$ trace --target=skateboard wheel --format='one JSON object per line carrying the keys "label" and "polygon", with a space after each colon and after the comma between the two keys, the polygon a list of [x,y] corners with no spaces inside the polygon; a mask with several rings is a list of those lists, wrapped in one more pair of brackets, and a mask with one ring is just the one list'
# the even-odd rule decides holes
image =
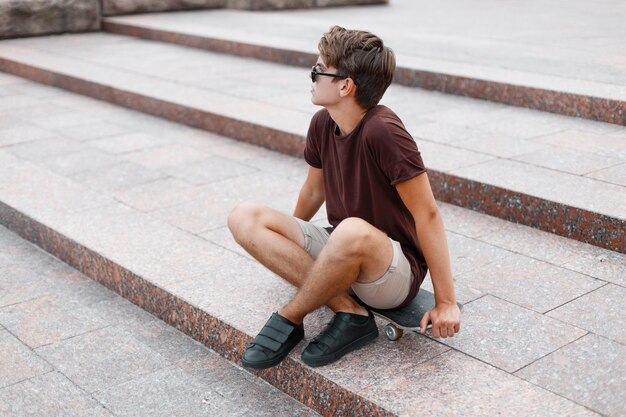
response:
{"label": "skateboard wheel", "polygon": [[403,330],[391,324],[387,324],[385,328],[385,332],[388,339],[388,340],[393,341],[397,340],[401,338],[403,334]]}

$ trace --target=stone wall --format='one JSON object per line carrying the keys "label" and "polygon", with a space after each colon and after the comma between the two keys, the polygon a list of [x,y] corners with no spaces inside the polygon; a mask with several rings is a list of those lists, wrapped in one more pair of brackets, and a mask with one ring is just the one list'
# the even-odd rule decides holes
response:
{"label": "stone wall", "polygon": [[110,16],[148,12],[154,12],[176,10],[223,8],[226,4],[226,0],[102,0],[103,6],[103,16]]}
{"label": "stone wall", "polygon": [[305,8],[355,5],[372,4],[387,4],[389,0],[226,0],[226,7],[235,9],[256,10],[298,9]]}
{"label": "stone wall", "polygon": [[101,18],[100,0],[0,0],[0,38],[14,37],[69,32],[81,32],[99,30]]}
{"label": "stone wall", "polygon": [[307,8],[370,4],[386,4],[390,0],[0,0],[0,38],[40,35],[58,33],[95,31],[100,29],[102,16],[113,16],[137,13],[195,9],[228,8],[251,10],[269,10]]}

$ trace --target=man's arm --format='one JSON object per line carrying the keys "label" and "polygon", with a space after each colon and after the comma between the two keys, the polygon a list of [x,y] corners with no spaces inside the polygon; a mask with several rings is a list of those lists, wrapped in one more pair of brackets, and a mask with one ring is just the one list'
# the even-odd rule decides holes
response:
{"label": "man's arm", "polygon": [[451,337],[460,330],[460,311],[456,303],[453,282],[446,237],[442,220],[429,183],[427,174],[423,173],[407,181],[397,184],[396,188],[404,203],[411,213],[415,222],[419,242],[429,268],[435,295],[435,308],[424,315],[420,324],[423,334],[430,319],[433,325],[432,333],[434,337]]}
{"label": "man's arm", "polygon": [[300,191],[296,207],[293,216],[303,220],[308,221],[315,215],[325,200],[324,185],[322,171],[323,170],[309,166],[309,169],[307,177]]}

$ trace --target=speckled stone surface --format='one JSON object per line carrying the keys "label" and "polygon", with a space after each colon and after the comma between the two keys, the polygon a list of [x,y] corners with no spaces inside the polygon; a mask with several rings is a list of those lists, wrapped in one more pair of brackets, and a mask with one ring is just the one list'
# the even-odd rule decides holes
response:
{"label": "speckled stone surface", "polygon": [[443,343],[494,366],[509,372],[514,372],[553,351],[573,341],[586,334],[584,330],[540,314],[533,312],[490,295],[485,296],[465,305],[463,312],[463,329],[455,338],[440,339]]}
{"label": "speckled stone surface", "polygon": [[2,328],[0,331],[0,349],[3,353],[0,358],[0,389],[31,378],[35,376],[49,372],[53,369],[51,365],[36,355],[25,345],[18,339],[7,331]]}
{"label": "speckled stone surface", "polygon": [[[32,249],[18,258],[22,267],[41,275],[40,279],[49,282],[48,291],[73,306],[76,302],[83,306],[83,320],[106,317],[106,324],[101,328],[54,342],[33,350],[0,325],[0,408],[0,414],[9,416],[72,416],[109,417],[124,415],[145,416],[149,410],[169,416],[206,411],[215,416],[315,416],[319,415],[261,380],[230,363],[205,347],[59,261],[40,251],[4,228],[0,227],[0,252],[17,254],[20,249]],[[33,318],[51,325],[73,319],[69,310],[59,316],[34,314]],[[0,270],[16,265],[3,257],[0,261]],[[10,277],[0,275],[0,284],[10,283]],[[88,283],[89,293],[78,289]],[[196,389],[189,396],[189,387]],[[34,290],[31,297],[39,298]]]}
{"label": "speckled stone surface", "polygon": [[[572,416],[596,416],[598,415],[572,402],[565,403],[557,396],[474,359],[455,351],[449,351],[431,361],[397,372],[377,385],[366,389],[361,393],[374,396],[375,400],[388,407],[397,415],[406,416],[439,416],[443,415],[456,416],[480,415],[535,416],[567,415]],[[395,404],[394,398],[397,394],[398,387],[403,387],[409,399],[401,404]]]}
{"label": "speckled stone surface", "polygon": [[483,293],[488,293],[528,309],[543,313],[558,307],[569,301],[592,291],[606,284],[606,282],[581,274],[521,255],[512,255],[465,273],[457,275],[456,280]]}
{"label": "speckled stone surface", "polygon": [[626,317],[623,312],[626,307],[626,288],[612,284],[608,284],[584,296],[574,300],[548,313],[547,315],[554,318],[616,341],[623,344],[626,343],[626,336],[623,331],[626,320]]}
{"label": "speckled stone surface", "polygon": [[603,414],[614,416],[626,414],[626,404],[623,400],[607,395],[611,392],[626,392],[626,346],[593,334],[590,334],[562,348],[514,374],[532,383],[564,396],[578,403],[598,411]]}
{"label": "speckled stone surface", "polygon": [[[342,18],[348,26],[361,27],[369,21],[368,29],[377,33],[384,32],[386,41],[399,53],[399,65],[395,77],[396,83],[420,88],[473,97],[572,116],[583,117],[620,124],[626,123],[626,112],[623,100],[559,90],[557,86],[565,84],[571,89],[572,84],[547,76],[537,76],[545,70],[539,65],[531,70],[535,75],[507,68],[516,75],[507,77],[500,64],[495,62],[488,66],[481,66],[481,60],[492,53],[491,48],[478,53],[471,64],[458,64],[470,55],[467,42],[462,44],[463,53],[458,53],[451,62],[431,58],[458,42],[458,38],[449,34],[429,35],[417,42],[414,36],[402,36],[396,29],[407,24],[401,16],[444,12],[429,9],[406,2],[401,2],[385,10],[378,10],[374,15],[356,11],[353,18]],[[252,43],[246,36],[247,31],[237,31],[220,23],[218,19],[226,19],[231,22],[239,22],[238,27],[256,27],[251,17],[224,12],[217,16],[195,14],[176,18],[141,16],[136,18],[130,17],[105,20],[103,26],[106,31],[179,44],[216,51],[269,60],[286,64],[308,66],[315,57],[315,42],[306,41],[304,35],[316,40],[327,28],[319,22],[330,17],[326,15],[315,17],[315,13],[298,14],[299,25],[280,23],[284,33],[291,33],[284,41],[277,33],[264,32],[264,36]],[[430,56],[419,56],[425,45],[434,42],[445,42],[437,46],[430,45]],[[505,21],[517,12],[511,12],[496,19]],[[485,46],[482,40],[472,44],[477,50]],[[506,50],[515,50],[519,44],[499,48]],[[467,24],[466,18],[457,22],[456,28]],[[386,15],[385,19],[372,19],[376,14]],[[491,35],[499,38],[498,31],[505,28],[499,28]],[[560,50],[553,50],[548,55],[558,55]],[[517,66],[528,66],[528,59]],[[430,22],[424,22],[420,27],[428,27]],[[441,32],[439,27],[430,31]],[[270,16],[271,20],[280,16]],[[433,16],[430,20],[440,20]]]}
{"label": "speckled stone surface", "polygon": [[[3,69],[35,80],[106,100],[164,118],[244,140],[292,155],[301,156],[304,141],[303,134],[312,111],[287,109],[257,97],[247,96],[245,92],[233,93],[228,88],[229,83],[252,81],[241,62],[234,58],[217,58],[236,68],[232,79],[227,82],[222,93],[175,83],[176,63],[186,59],[203,59],[200,53],[168,45],[159,45],[176,59],[166,64],[167,76],[156,79],[154,71],[144,65],[139,68],[130,61],[133,48],[149,49],[147,41],[133,40],[111,56],[116,68],[102,66],[106,61],[85,55],[80,66],[72,65],[77,56],[69,56],[57,39],[51,39],[52,49],[60,53],[53,58],[27,45],[3,49],[8,58],[2,58]],[[556,173],[546,168],[502,159],[496,156],[442,144],[434,140],[423,145],[425,155],[432,154],[431,160],[425,157],[436,196],[441,200],[620,252],[626,251],[619,201],[624,187],[572,174]],[[503,109],[491,112],[488,105],[485,112],[474,110],[474,116],[463,122],[485,130],[491,124],[495,135],[511,135],[507,132],[497,133],[508,126],[533,126],[541,118],[540,129],[524,130],[524,138],[571,129],[572,125],[550,115],[540,117],[529,111],[512,115]],[[289,95],[301,90],[305,74],[256,62],[272,81],[271,74],[283,70],[289,86]],[[467,112],[465,104],[452,103],[451,111],[432,113],[436,119],[454,111],[457,118]],[[564,185],[555,190],[545,180],[555,176]],[[276,94],[286,94],[277,86],[268,84],[265,89]],[[111,159],[104,155],[95,162],[105,166]],[[108,35],[106,42],[119,43],[119,37]],[[19,60],[14,59],[12,48],[16,48],[21,54]],[[519,182],[533,172],[533,182]],[[502,169],[511,174],[503,183],[501,173]],[[486,114],[501,115],[491,122]],[[49,61],[50,68],[44,68],[38,62]],[[160,151],[149,149],[141,152],[149,154]],[[76,38],[79,45],[88,38]],[[60,158],[76,158],[70,154]],[[187,228],[197,230],[197,224]],[[580,186],[587,191],[578,193]],[[602,196],[595,196],[594,191],[600,192]]]}
{"label": "speckled stone surface", "polygon": [[[130,304],[99,295],[77,275],[50,294],[71,300],[66,304],[85,303],[82,315],[99,310],[104,326],[119,326],[131,332],[134,338],[175,366],[180,357],[195,351],[193,344],[174,342],[177,328],[214,349],[230,361],[238,362],[245,346],[269,316],[295,292],[293,288],[255,262],[233,249],[225,225],[225,213],[204,217],[218,225],[199,236],[169,224],[155,212],[145,213],[114,200],[115,191],[82,183],[77,176],[64,177],[4,149],[0,151],[0,221],[146,310],[143,316],[130,320]],[[412,391],[399,389],[393,398],[388,394],[398,380],[386,358],[405,373],[458,353],[464,360],[488,362],[504,370],[516,370],[555,351],[586,333],[575,322],[572,326],[531,310],[537,299],[530,299],[530,305],[502,300],[498,297],[522,299],[518,294],[498,288],[495,282],[475,293],[463,275],[455,275],[460,300],[466,302],[459,339],[443,341],[410,333],[394,344],[383,337],[333,366],[311,369],[301,363],[298,356],[307,343],[301,343],[280,367],[258,374],[293,397],[327,415],[357,415],[428,414],[427,408],[413,408]],[[169,147],[173,164],[168,164],[165,156],[143,161],[142,169],[158,173],[195,163],[185,158],[195,151],[255,168],[254,174],[244,174],[197,186],[212,190],[205,207],[222,202],[226,211],[239,201],[255,197],[290,210],[304,175],[293,158],[131,111],[89,106],[91,100],[65,94],[49,98],[54,103],[85,108],[92,115],[181,145]],[[542,237],[535,234],[525,241],[522,228],[502,220],[442,203],[442,210],[447,228],[454,267],[468,274],[501,262],[503,274],[515,275],[517,266],[543,266],[540,260],[552,259],[546,269],[555,271],[572,260],[547,244],[540,250],[554,253],[541,256],[522,247]],[[507,403],[519,404],[512,414],[536,413],[535,402],[548,404],[544,415],[575,414],[582,410],[571,400],[526,383],[510,385],[511,375],[500,371],[490,375],[491,392],[470,391],[476,397],[455,405],[450,412],[465,415],[486,415],[489,411],[476,405],[486,404],[493,410],[504,410]],[[561,246],[575,249],[575,259],[591,258],[575,267],[585,276],[617,276],[620,257],[607,257],[606,254],[623,255],[581,244]],[[28,287],[45,291],[67,272],[43,262],[31,276],[27,275],[13,293],[27,294]],[[567,266],[572,285],[557,278],[536,289],[539,294],[555,282],[571,302],[585,282]],[[0,259],[12,259],[8,267],[0,268],[0,278],[6,269],[23,271],[28,248],[14,244],[8,252],[0,251]],[[327,309],[320,309],[306,319],[307,341],[314,337],[332,316]],[[111,396],[119,409],[129,410],[139,399],[125,397],[120,391]],[[449,373],[448,387],[462,386],[467,377],[461,368]],[[499,243],[503,236],[517,237],[521,232],[520,249]],[[217,392],[238,395],[248,389],[233,383]],[[46,207],[41,184],[55,191],[52,207]],[[506,259],[520,257],[515,252],[538,260],[508,264]],[[202,382],[223,372],[208,365],[209,372],[202,373]],[[203,361],[187,358],[185,367]],[[450,392],[445,395],[465,398],[462,392]],[[235,374],[224,371],[228,385]],[[255,187],[252,178],[257,176],[262,187]],[[35,281],[40,272],[45,272],[43,282]],[[0,75],[0,82],[17,78]],[[437,410],[441,402],[425,402],[424,407],[434,403]],[[493,325],[492,319],[501,319],[501,326]],[[367,373],[358,366],[367,361]],[[161,317],[171,328],[151,315]],[[124,154],[110,154],[123,160]],[[81,341],[84,333],[73,336]],[[207,196],[199,192],[199,201]],[[28,305],[28,297],[19,304]],[[10,333],[12,328],[0,322]],[[512,395],[523,399],[516,403]],[[173,219],[184,217],[172,213]]]}

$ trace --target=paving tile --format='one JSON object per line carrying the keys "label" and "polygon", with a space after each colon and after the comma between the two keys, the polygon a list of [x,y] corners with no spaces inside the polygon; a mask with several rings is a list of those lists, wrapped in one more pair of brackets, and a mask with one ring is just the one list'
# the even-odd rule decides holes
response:
{"label": "paving tile", "polygon": [[265,323],[273,311],[285,305],[295,293],[295,288],[268,270],[261,264],[233,253],[225,253],[222,265],[207,269],[204,274],[194,278],[179,281],[168,286],[168,289],[209,314],[218,316],[222,320],[249,334],[256,334]]}
{"label": "paving tile", "polygon": [[626,187],[626,163],[625,163],[609,168],[603,169],[589,173],[585,176],[607,182],[618,185]]}
{"label": "paving tile", "polygon": [[441,216],[443,220],[445,229],[458,234],[473,238],[478,238],[492,233],[496,233],[507,227],[511,223],[498,218],[487,215],[449,204],[437,202]]}
{"label": "paving tile", "polygon": [[447,235],[450,258],[452,269],[455,275],[457,275],[477,269],[496,261],[501,260],[513,255],[511,252],[502,249],[464,236],[449,232]]}
{"label": "paving tile", "polygon": [[89,145],[112,154],[121,154],[158,146],[162,146],[171,143],[169,140],[157,136],[139,132],[134,132],[111,136],[108,136],[104,138],[89,141]]}
{"label": "paving tile", "polygon": [[[480,240],[505,249],[556,265],[561,266],[578,257],[587,249],[586,245],[578,241],[566,238],[542,231],[527,226],[511,223],[507,223],[503,230],[494,229],[491,232],[481,236]],[[588,271],[580,270],[579,272],[589,273]]]}
{"label": "paving tile", "polygon": [[461,331],[452,338],[440,339],[445,344],[492,365],[512,373],[587,333],[580,329],[501,300],[490,295],[486,296],[465,305],[462,314]]}
{"label": "paving tile", "polygon": [[[158,211],[152,214],[175,226],[193,233],[201,233],[221,227],[226,225],[228,215],[237,204],[246,201],[253,201],[266,202],[273,206],[283,202],[284,198],[291,196],[295,190],[299,190],[301,185],[296,181],[285,179],[275,175],[264,173],[256,173],[245,175],[202,186],[202,192],[205,197],[186,204],[177,205]],[[294,205],[296,200],[291,197]]]}
{"label": "paving tile", "polygon": [[21,158],[33,161],[42,161],[58,155],[62,155],[79,151],[84,150],[84,146],[79,142],[59,136],[47,138],[42,140],[32,141],[24,143],[20,143],[6,148],[7,151]]}
{"label": "paving tile", "polygon": [[516,375],[532,383],[587,407],[601,414],[615,416],[626,414],[626,403],[620,399],[626,390],[626,346],[592,334],[588,334],[582,338],[558,350],[517,372]]}
{"label": "paving tile", "polygon": [[485,266],[464,274],[456,276],[456,280],[481,292],[488,293],[523,307],[541,313],[548,311],[555,308],[604,285],[604,281],[594,279],[587,276],[521,255],[513,255],[503,259],[497,260]]}
{"label": "paving tile", "polygon": [[95,116],[91,116],[93,120],[86,124],[83,118],[81,123],[71,126],[63,126],[59,131],[63,133],[63,135],[69,138],[80,141],[89,141],[97,139],[121,134],[130,133],[132,129],[118,124],[102,120],[94,115]]}
{"label": "paving tile", "polygon": [[253,159],[254,160],[275,155],[275,152],[265,148],[232,140],[222,140],[218,145],[217,143],[211,147],[211,153],[218,156],[241,162]]}
{"label": "paving tile", "polygon": [[182,180],[171,178],[163,178],[129,188],[120,190],[114,193],[116,199],[125,203],[130,206],[142,211],[147,212],[164,209],[171,206],[177,206],[201,198],[204,194],[202,188],[192,185]]}
{"label": "paving tile", "polygon": [[251,255],[246,252],[234,239],[228,227],[225,226],[200,234],[200,236],[210,241],[231,251],[235,252],[252,260],[254,259]]}
{"label": "paving tile", "polygon": [[228,415],[239,410],[240,404],[229,401],[219,394],[209,388],[209,386],[196,380],[178,368],[170,367],[145,375],[134,380],[94,394],[95,398],[117,416],[123,417],[151,415],[156,417],[178,415]]}
{"label": "paving tile", "polygon": [[0,138],[0,147],[20,143],[28,142],[52,137],[56,135],[55,132],[34,126],[22,125],[24,126],[20,126],[3,129]]}
{"label": "paving tile", "polygon": [[[76,126],[84,126],[89,123],[93,126],[94,123],[98,123],[95,117],[83,114],[79,112],[68,112],[66,113],[58,114],[40,117],[33,119],[32,123],[38,126],[49,129],[54,129],[58,131],[63,130],[66,128]],[[82,139],[81,137],[69,136],[78,139]],[[72,131],[76,133],[76,130]]]}
{"label": "paving tile", "polygon": [[40,99],[44,99],[54,97],[56,97],[67,94],[63,89],[52,87],[45,85],[32,82],[24,82],[26,83],[10,84],[6,86],[8,91],[13,91],[14,94],[18,94]]}
{"label": "paving tile", "polygon": [[164,286],[169,283],[197,276],[209,268],[219,266],[223,260],[224,249],[205,240],[121,205],[112,205],[56,217],[55,221],[59,226],[58,231],[98,253],[102,256],[142,277],[148,279],[157,286]]}
{"label": "paving tile", "polygon": [[117,163],[117,159],[108,154],[95,149],[91,149],[87,148],[79,151],[65,154],[59,154],[47,159],[40,161],[42,165],[54,172],[64,176],[71,176],[82,172],[105,167],[113,165]]}
{"label": "paving tile", "polygon": [[154,170],[149,169],[131,162],[123,161],[118,163],[100,168],[81,172],[73,176],[72,179],[93,190],[113,194],[124,191],[137,186],[166,178],[167,174]]}
{"label": "paving tile", "polygon": [[199,161],[191,163],[189,165],[167,168],[163,168],[163,172],[167,173],[171,176],[195,185],[201,185],[221,181],[226,179],[249,174],[256,172],[256,168],[238,163],[221,157],[208,157]]}
{"label": "paving tile", "polygon": [[158,169],[186,165],[207,158],[210,154],[199,150],[189,146],[178,144],[172,144],[170,145],[162,146],[145,149],[123,155],[125,159],[152,169]]}
{"label": "paving tile", "polygon": [[516,110],[515,115],[491,120],[479,126],[482,129],[523,139],[536,137],[545,135],[554,134],[563,130],[563,126],[558,123],[551,115],[547,115],[540,112],[524,109]]}
{"label": "paving tile", "polygon": [[488,155],[437,143],[418,140],[417,144],[418,148],[422,155],[423,160],[426,167],[446,172],[457,169],[470,166],[494,159],[493,156]]}
{"label": "paving tile", "polygon": [[39,100],[35,98],[24,95],[17,94],[19,95],[15,95],[0,97],[0,111],[4,112],[19,108],[27,107],[39,104]]}
{"label": "paving tile", "polygon": [[17,126],[21,125],[24,123],[19,119],[15,118],[14,116],[4,115],[0,114],[0,130],[3,130],[16,127]]}
{"label": "paving tile", "polygon": [[[91,192],[73,181],[55,174],[32,163],[21,160],[0,150],[0,161],[5,160],[6,164],[0,162],[0,189],[2,193],[2,201],[25,214],[38,219],[50,218],[63,213],[79,211],[108,204],[114,201],[102,195]],[[41,184],[46,184],[46,199],[41,198]]]}
{"label": "paving tile", "polygon": [[265,172],[271,173],[282,176],[284,178],[294,179],[303,182],[306,178],[309,167],[307,163],[302,159],[276,153],[273,155],[262,157],[249,159],[244,162],[245,164],[256,168]]}
{"label": "paving tile", "polygon": [[606,155],[598,155],[593,153],[553,146],[552,146],[533,152],[526,153],[515,157],[516,160],[548,168],[566,172],[578,175],[584,175],[591,172],[617,165],[624,161],[623,159],[613,158]]}
{"label": "paving tile", "polygon": [[5,330],[0,330],[0,351],[3,353],[0,356],[0,390],[5,387],[16,383],[53,370],[53,367],[7,331]]}
{"label": "paving tile", "polygon": [[[501,415],[512,416],[599,416],[581,406],[460,353],[455,351],[450,351],[417,366],[399,371],[358,393],[384,407],[395,414],[405,416],[439,416],[443,415],[456,416]],[[402,387],[404,400],[398,401],[397,396],[398,387]]]}
{"label": "paving tile", "polygon": [[626,306],[626,288],[611,284],[607,285],[558,308],[546,314],[554,318],[599,335],[614,340],[623,344],[626,343],[626,333],[624,330],[626,322],[626,318],[623,313]]}
{"label": "paving tile", "polygon": [[558,133],[544,136],[532,139],[537,142],[566,148],[575,149],[587,153],[594,153],[614,158],[626,159],[626,143],[620,138],[616,136],[587,133],[574,130],[569,130]]}
{"label": "paving tile", "polygon": [[55,295],[49,295],[0,309],[0,322],[10,331],[31,348],[35,348],[104,327],[108,325],[106,321],[76,301],[71,301]]}
{"label": "paving tile", "polygon": [[102,329],[39,348],[35,351],[76,384],[87,392],[101,391],[107,388],[132,380],[141,375],[147,374],[171,365],[166,359],[135,339],[124,329],[116,326]]}
{"label": "paving tile", "polygon": [[471,151],[483,153],[504,158],[509,158],[514,157],[519,160],[519,156],[531,152],[538,151],[547,147],[546,145],[519,138],[506,136],[502,134],[489,133],[487,138],[483,138],[471,139],[459,142],[455,142],[454,145]]}
{"label": "paving tile", "polygon": [[0,390],[0,415],[16,417],[37,416],[74,416],[79,417],[86,416],[111,416],[99,403],[71,382],[64,376],[58,372],[50,372]]}
{"label": "paving tile", "polygon": [[583,244],[579,251],[576,252],[577,256],[563,265],[563,267],[592,276],[599,279],[623,286],[626,286],[626,254],[623,254],[586,244]]}
{"label": "paving tile", "polygon": [[[2,291],[0,294],[0,308],[16,304],[41,297],[50,293],[51,289],[51,285],[41,277],[41,271],[34,271],[27,265],[13,265],[9,266],[4,266],[0,271],[0,288]],[[26,253],[27,256],[31,254]]]}
{"label": "paving tile", "polygon": [[459,143],[470,140],[482,139],[483,140],[494,139],[497,135],[477,129],[452,123],[440,122],[432,122],[422,124],[411,128],[410,132],[418,143],[422,143],[422,139],[431,142],[435,142],[458,145]]}

